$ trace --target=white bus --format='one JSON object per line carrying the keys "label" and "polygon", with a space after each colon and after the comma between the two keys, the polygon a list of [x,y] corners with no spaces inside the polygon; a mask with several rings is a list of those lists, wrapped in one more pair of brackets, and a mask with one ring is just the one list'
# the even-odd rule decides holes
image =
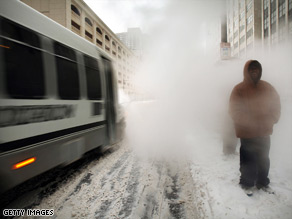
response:
{"label": "white bus", "polygon": [[0,180],[0,193],[9,189],[27,180],[56,166],[68,164],[78,159],[85,153],[100,146],[110,145],[118,141],[116,130],[119,124],[116,117],[117,109],[117,91],[116,81],[111,59],[108,55],[93,44],[75,34],[38,12],[18,0],[1,0],[0,5]]}

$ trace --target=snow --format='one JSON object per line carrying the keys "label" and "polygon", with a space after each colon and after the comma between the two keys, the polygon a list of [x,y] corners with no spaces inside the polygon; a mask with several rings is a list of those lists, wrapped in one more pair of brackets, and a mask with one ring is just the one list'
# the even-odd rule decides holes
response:
{"label": "snow", "polygon": [[291,112],[292,110],[292,104],[285,101],[282,105],[282,117],[279,123],[274,127],[274,133],[271,137],[272,141],[270,155],[271,165],[269,177],[271,181],[270,186],[275,192],[275,194],[269,194],[263,191],[255,189],[254,196],[248,197],[238,185],[240,175],[239,170],[239,142],[236,154],[232,155],[223,155],[222,150],[222,143],[220,137],[214,133],[206,133],[206,137],[198,136],[188,136],[188,143],[192,149],[192,174],[195,184],[199,184],[208,193],[203,196],[197,196],[199,202],[208,203],[206,208],[202,209],[204,218],[242,218],[246,219],[253,218],[263,218],[267,219],[284,218],[292,218],[292,153],[291,144],[292,122]]}
{"label": "snow", "polygon": [[[270,186],[275,192],[275,194],[269,194],[261,190],[255,189],[253,197],[249,197],[245,194],[238,184],[240,175],[239,168],[239,140],[238,143],[236,153],[231,155],[223,155],[222,141],[217,129],[210,129],[208,125],[204,127],[199,125],[180,124],[181,121],[167,113],[164,105],[160,101],[133,103],[127,109],[128,116],[127,121],[128,122],[127,133],[128,137],[127,142],[138,156],[144,157],[163,157],[178,164],[188,159],[193,180],[194,206],[197,210],[198,218],[205,218],[228,219],[241,218],[248,219],[261,218],[270,219],[281,218],[285,219],[292,218],[292,149],[291,144],[292,122],[292,103],[291,99],[283,98],[282,103],[282,115],[279,123],[275,125],[273,134],[271,137],[271,148],[270,155],[271,165],[269,177],[271,181]],[[180,119],[183,120],[184,116],[180,115]]]}

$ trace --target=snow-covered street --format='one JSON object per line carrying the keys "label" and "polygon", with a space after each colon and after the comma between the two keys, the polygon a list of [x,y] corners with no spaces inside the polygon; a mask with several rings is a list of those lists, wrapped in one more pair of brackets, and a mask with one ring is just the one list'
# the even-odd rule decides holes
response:
{"label": "snow-covered street", "polygon": [[[193,187],[193,181],[189,170],[189,166],[186,162],[181,164],[151,160],[139,160],[126,145],[120,144],[114,148],[95,158],[93,156],[85,158],[81,161],[78,161],[80,168],[75,164],[71,165],[71,170],[67,167],[63,170],[56,170],[48,174],[42,175],[51,179],[38,178],[41,182],[30,181],[23,186],[28,186],[33,183],[41,183],[36,186],[32,185],[33,190],[29,191],[25,190],[21,196],[15,196],[11,203],[3,207],[11,209],[25,209],[29,208],[40,209],[54,209],[54,218],[197,218],[197,208],[195,204]],[[16,188],[19,190],[14,193],[21,191],[21,188]]]}

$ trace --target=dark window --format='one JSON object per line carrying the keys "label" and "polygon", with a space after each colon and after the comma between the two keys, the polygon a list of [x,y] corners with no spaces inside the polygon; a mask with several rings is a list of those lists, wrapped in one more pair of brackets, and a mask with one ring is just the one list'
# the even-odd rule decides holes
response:
{"label": "dark window", "polygon": [[71,10],[75,12],[79,17],[80,15],[80,13],[78,9],[73,5],[71,5]]}
{"label": "dark window", "polygon": [[1,26],[0,30],[0,34],[9,38],[28,44],[35,47],[40,47],[40,42],[38,36],[33,32],[26,28],[16,24],[16,23],[10,21],[5,19],[1,19],[1,23],[0,26]]}
{"label": "dark window", "polygon": [[35,33],[30,30],[11,21],[4,19],[0,19],[0,34],[18,41],[21,43],[11,41],[6,39],[0,38],[1,50],[4,57],[4,62],[6,77],[5,77],[7,88],[7,94],[13,98],[32,99],[39,99],[44,98],[45,94],[45,87],[43,66],[42,53],[41,51],[30,46],[40,47],[40,43],[39,36]]}
{"label": "dark window", "polygon": [[96,30],[99,34],[103,34],[102,33],[101,29],[97,27]]}
{"label": "dark window", "polygon": [[116,46],[115,42],[113,40],[112,45],[115,46]]}
{"label": "dark window", "polygon": [[72,26],[79,30],[80,30],[80,25],[79,25],[75,22],[72,20],[71,23]]}
{"label": "dark window", "polygon": [[105,34],[105,39],[108,41],[110,41],[109,37],[106,35]]}
{"label": "dark window", "polygon": [[79,81],[78,70],[76,60],[76,55],[74,50],[66,46],[56,42],[54,44],[55,54],[56,52],[57,56],[55,56],[57,68],[57,80],[59,96],[62,99],[67,99],[71,100],[75,99],[79,99],[80,95],[79,86]]}
{"label": "dark window", "polygon": [[0,47],[1,50],[3,50],[5,67],[6,77],[7,91],[9,95],[13,98],[30,99],[39,99],[44,98],[45,92],[45,88],[43,67],[42,52],[39,50],[28,46],[13,42],[8,40],[2,39],[1,44],[6,46],[4,47]]}
{"label": "dark window", "polygon": [[101,46],[102,46],[102,42],[100,40],[96,39],[96,43],[100,45]]}
{"label": "dark window", "polygon": [[90,38],[92,39],[92,34],[87,31],[85,31],[85,35]]}
{"label": "dark window", "polygon": [[99,73],[98,61],[90,56],[84,55],[84,61],[86,69],[86,75],[87,87],[87,91],[88,99],[93,100],[98,100],[102,99],[101,86],[100,71]]}
{"label": "dark window", "polygon": [[92,23],[89,18],[87,18],[86,16],[85,21],[88,25],[92,26]]}
{"label": "dark window", "polygon": [[278,3],[279,17],[280,18],[285,16],[286,11],[285,0],[279,0]]}

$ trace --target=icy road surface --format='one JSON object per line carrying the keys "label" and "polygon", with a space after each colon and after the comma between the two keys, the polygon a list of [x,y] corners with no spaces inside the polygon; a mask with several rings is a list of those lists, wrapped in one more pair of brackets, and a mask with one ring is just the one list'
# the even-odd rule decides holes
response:
{"label": "icy road surface", "polygon": [[30,181],[24,185],[26,191],[19,192],[19,190],[24,190],[24,188],[17,188],[18,191],[10,192],[9,196],[11,200],[7,197],[5,208],[14,209],[26,209],[30,208],[41,209],[54,209],[55,214],[53,218],[197,218],[197,209],[201,207],[195,204],[194,185],[189,166],[186,162],[176,163],[172,163],[160,160],[141,160],[136,157],[132,150],[121,144],[101,155],[94,154],[63,169],[54,170],[37,178]]}

